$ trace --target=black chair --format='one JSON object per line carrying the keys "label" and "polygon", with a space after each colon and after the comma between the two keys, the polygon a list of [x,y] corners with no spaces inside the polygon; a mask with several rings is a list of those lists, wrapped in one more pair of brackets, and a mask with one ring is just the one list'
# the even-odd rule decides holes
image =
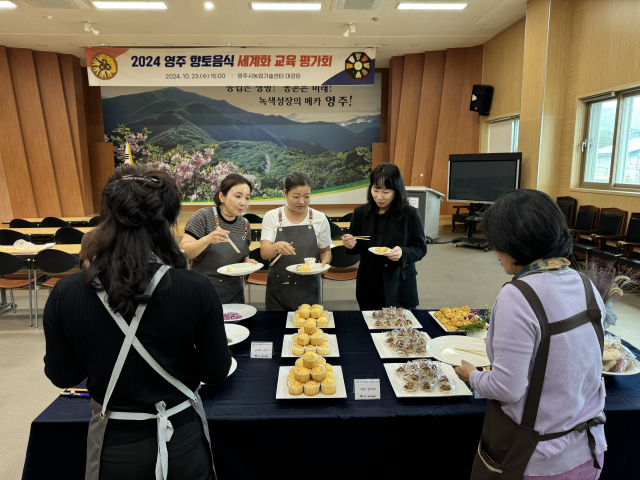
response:
{"label": "black chair", "polygon": [[580,238],[578,242],[574,244],[572,252],[587,255],[589,255],[591,251],[599,248],[603,251],[607,240],[611,241],[620,240],[624,237],[623,233],[628,212],[615,208],[607,208],[601,210],[597,229],[594,233],[590,235],[590,240],[585,240]]}
{"label": "black chair", "polygon": [[353,212],[348,214],[347,214],[340,218],[338,221],[343,222],[350,222],[353,216]]}
{"label": "black chair", "polygon": [[81,244],[84,233],[72,227],[62,227],[56,231],[55,238],[55,242],[58,244]]}
{"label": "black chair", "polygon": [[628,225],[626,234],[623,241],[618,241],[615,247],[604,243],[602,247],[590,250],[589,255],[599,261],[607,262],[614,261],[623,256],[628,251],[628,247],[631,246],[631,251],[633,251],[633,246],[637,245],[640,246],[640,213],[632,213]]}
{"label": "black chair", "polygon": [[[9,290],[11,300],[8,305],[12,308],[13,313],[16,313],[17,306],[14,299],[13,290],[15,288],[20,288],[29,285],[29,279],[27,275],[12,275],[17,272],[24,268],[28,268],[27,262],[17,256],[8,253],[0,252],[0,278],[0,289],[4,289]],[[10,278],[6,278],[8,274],[13,276]]]}
{"label": "black chair", "polygon": [[330,224],[330,231],[332,240],[334,240],[341,239],[343,234],[342,229],[334,223],[330,221],[329,226]]}
{"label": "black chair", "polygon": [[[466,225],[466,218],[470,216],[472,209],[472,205],[467,206],[464,205],[460,206],[456,206],[456,213],[452,214],[452,232],[455,232],[456,223],[461,223]],[[460,209],[465,209],[469,210],[469,213],[460,213]],[[475,231],[475,223],[473,226],[473,231]]]}
{"label": "black chair", "polygon": [[68,222],[56,217],[47,217],[43,219],[42,223],[42,227],[45,228],[68,227],[72,226],[70,222]]}
{"label": "black chair", "polygon": [[88,225],[90,227],[97,227],[101,221],[101,217],[99,216],[95,216],[97,217],[93,217],[89,220]]}
{"label": "black chair", "polygon": [[332,259],[330,263],[331,267],[328,271],[322,274],[322,290],[321,294],[323,302],[324,300],[324,279],[335,281],[344,281],[355,280],[357,277],[357,268],[353,266],[360,261],[360,255],[347,255],[347,248],[342,244],[331,249]]}
{"label": "black chair", "polygon": [[[35,267],[40,270],[48,274],[54,274],[54,275],[67,272],[79,266],[79,259],[68,253],[58,250],[48,249],[40,252],[35,256]],[[50,289],[54,287],[57,282],[62,278],[58,276],[49,278],[41,285]],[[36,297],[37,295],[37,288],[36,290]]]}
{"label": "black chair", "polygon": [[21,219],[12,219],[9,224],[9,228],[37,228],[38,226],[36,223]]}
{"label": "black chair", "polygon": [[262,224],[263,220],[261,217],[255,214],[249,213],[243,215],[245,219],[246,219],[251,223],[257,223]]}
{"label": "black chair", "polygon": [[577,200],[572,197],[564,196],[566,197],[558,197],[556,201],[562,212],[567,220],[568,227],[573,227],[575,223],[575,219],[577,207]]}
{"label": "black chair", "polygon": [[251,285],[267,286],[268,266],[271,260],[266,260],[262,259],[260,252],[260,248],[256,248],[249,253],[249,258],[264,264],[263,270],[260,270],[249,275],[246,282],[248,286],[248,303],[251,304]]}
{"label": "black chair", "polygon": [[30,241],[30,235],[7,229],[0,229],[0,245],[7,245],[5,246],[13,245],[17,240],[21,240]]}

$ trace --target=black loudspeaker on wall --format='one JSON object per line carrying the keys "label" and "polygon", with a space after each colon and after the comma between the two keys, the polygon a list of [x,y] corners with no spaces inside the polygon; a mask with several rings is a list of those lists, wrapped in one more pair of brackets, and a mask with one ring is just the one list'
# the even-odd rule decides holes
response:
{"label": "black loudspeaker on wall", "polygon": [[470,106],[470,110],[478,113],[482,116],[488,116],[491,106],[493,94],[493,87],[489,85],[483,85],[479,84],[473,86]]}

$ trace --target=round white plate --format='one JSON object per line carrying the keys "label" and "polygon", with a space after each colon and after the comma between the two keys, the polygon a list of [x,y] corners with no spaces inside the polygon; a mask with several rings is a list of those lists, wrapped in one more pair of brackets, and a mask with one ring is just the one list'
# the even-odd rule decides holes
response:
{"label": "round white plate", "polygon": [[286,267],[286,270],[293,273],[301,275],[313,275],[320,274],[329,270],[332,267],[328,264],[323,268],[320,263],[316,263],[311,265],[312,269],[311,271],[298,271],[296,268],[302,264],[297,264]]}
{"label": "round white plate", "polygon": [[251,317],[257,313],[257,309],[251,305],[243,304],[227,304],[223,306],[223,313],[237,312],[243,318],[231,320],[225,320],[225,323],[235,323],[246,319]]}
{"label": "round white plate", "polygon": [[466,352],[457,350],[455,347],[479,349],[486,351],[486,345],[483,340],[471,337],[461,336],[446,336],[446,335],[431,340],[427,345],[427,351],[436,359],[449,364],[459,366],[463,359],[476,367],[481,367],[489,365],[489,360],[486,354]]}
{"label": "round white plate", "polygon": [[237,344],[247,339],[250,333],[249,329],[243,326],[230,323],[225,324],[225,330],[228,338],[232,338],[232,342],[228,343],[229,346]]}
{"label": "round white plate", "polygon": [[[239,263],[235,264],[232,264],[221,267],[216,271],[220,274],[230,276],[241,276],[248,275],[257,271],[263,268],[264,264],[260,263],[256,264],[248,263]],[[233,270],[231,272],[227,272],[227,268],[231,268]]]}
{"label": "round white plate", "polygon": [[375,251],[376,248],[383,248],[381,247],[370,247],[368,250],[375,255],[379,255],[383,256],[391,250],[390,248],[384,253],[380,253]]}
{"label": "round white plate", "polygon": [[634,375],[640,373],[640,369],[634,367],[632,367],[623,372],[602,372],[603,377],[604,376],[625,376]]}
{"label": "round white plate", "polygon": [[237,366],[237,361],[232,356],[232,362],[228,375],[227,375],[228,377],[232,375],[236,370],[238,365]]}

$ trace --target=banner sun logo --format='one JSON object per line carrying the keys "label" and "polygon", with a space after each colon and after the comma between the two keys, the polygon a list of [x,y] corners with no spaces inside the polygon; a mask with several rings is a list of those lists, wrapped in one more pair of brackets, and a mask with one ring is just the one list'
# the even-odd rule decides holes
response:
{"label": "banner sun logo", "polygon": [[353,52],[345,61],[345,70],[353,80],[361,80],[368,76],[371,71],[371,59],[363,52]]}
{"label": "banner sun logo", "polygon": [[101,80],[110,80],[117,74],[118,68],[116,60],[110,55],[106,53],[99,53],[92,58],[90,68],[94,75]]}

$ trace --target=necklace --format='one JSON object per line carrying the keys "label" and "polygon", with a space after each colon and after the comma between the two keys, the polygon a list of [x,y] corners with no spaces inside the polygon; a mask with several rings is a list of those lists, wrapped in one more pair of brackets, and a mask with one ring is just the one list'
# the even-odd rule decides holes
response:
{"label": "necklace", "polygon": [[227,218],[232,218],[234,219],[238,217],[236,216],[232,216],[228,215],[223,212],[222,207],[220,207],[219,210],[222,215]]}
{"label": "necklace", "polygon": [[285,209],[286,208],[293,213],[297,213],[296,212],[288,207],[288,205],[285,205]]}

